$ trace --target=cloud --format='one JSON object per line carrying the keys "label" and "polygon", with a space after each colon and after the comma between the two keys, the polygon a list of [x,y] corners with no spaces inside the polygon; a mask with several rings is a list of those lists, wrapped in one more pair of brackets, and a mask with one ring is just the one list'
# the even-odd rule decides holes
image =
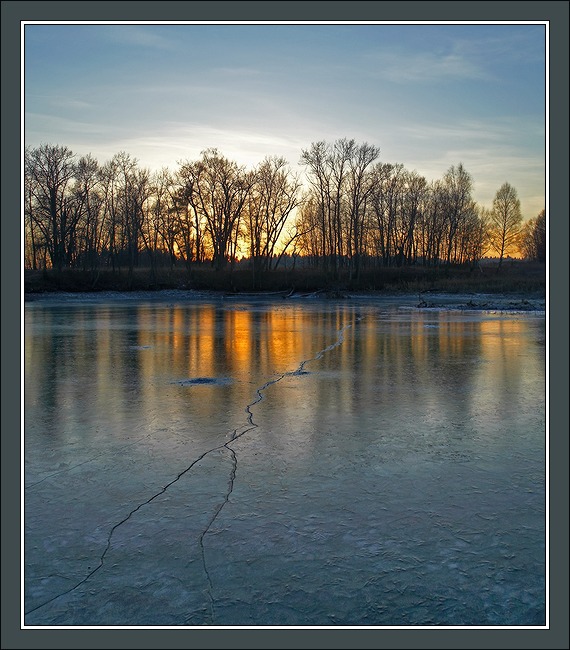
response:
{"label": "cloud", "polygon": [[60,97],[55,98],[51,98],[51,105],[55,107],[70,110],[81,110],[94,108],[94,104],[85,101],[72,98]]}
{"label": "cloud", "polygon": [[419,83],[433,83],[438,81],[461,80],[475,80],[490,79],[491,75],[485,71],[482,67],[458,53],[439,54],[432,52],[406,51],[400,50],[380,51],[367,55],[368,61],[373,67],[372,75],[398,84]]}
{"label": "cloud", "polygon": [[537,138],[544,139],[545,133],[544,124],[523,118],[511,117],[505,118],[497,118],[486,120],[462,120],[444,123],[424,122],[412,124],[405,124],[398,127],[398,131],[407,138],[419,141],[447,141],[457,139],[467,142],[473,140],[476,144],[482,141],[499,142],[520,138],[521,142]]}
{"label": "cloud", "polygon": [[283,156],[295,167],[302,149],[307,143],[295,138],[277,136],[263,128],[252,130],[237,130],[202,124],[170,123],[151,135],[137,135],[116,141],[120,148],[132,153],[153,170],[165,165],[174,169],[180,160],[197,160],[205,148],[217,148],[220,153],[250,169],[260,163],[265,156]]}
{"label": "cloud", "polygon": [[237,77],[248,77],[259,76],[261,73],[259,69],[248,67],[233,67],[227,66],[225,67],[215,67],[210,70],[210,73],[213,74],[219,73],[219,74],[232,76]]}
{"label": "cloud", "polygon": [[89,136],[111,132],[113,129],[98,122],[90,122],[77,120],[73,120],[55,115],[31,112],[25,112],[26,136],[26,141],[34,139],[34,135],[38,133],[52,134],[55,139],[66,138],[71,133],[88,134]]}
{"label": "cloud", "polygon": [[179,48],[179,44],[172,36],[171,32],[166,36],[158,32],[150,26],[124,25],[110,25],[105,32],[107,39],[125,46],[136,46],[146,48],[168,51],[177,51]]}
{"label": "cloud", "polygon": [[515,31],[509,32],[507,26],[502,29],[499,35],[489,35],[483,38],[472,39],[462,38],[453,38],[453,50],[465,57],[474,57],[479,58],[492,64],[498,61],[508,61],[522,63],[545,62],[545,27],[541,25],[519,25]]}
{"label": "cloud", "polygon": [[[544,62],[545,56],[544,26],[538,25],[485,26],[471,25],[457,31],[446,30],[438,32],[426,31],[413,43],[395,44],[389,48],[382,47],[365,55],[365,62],[373,65],[376,76],[398,84],[430,84],[447,81],[497,81],[503,77],[505,65],[515,64],[520,65]],[[437,33],[440,40],[434,40]]]}

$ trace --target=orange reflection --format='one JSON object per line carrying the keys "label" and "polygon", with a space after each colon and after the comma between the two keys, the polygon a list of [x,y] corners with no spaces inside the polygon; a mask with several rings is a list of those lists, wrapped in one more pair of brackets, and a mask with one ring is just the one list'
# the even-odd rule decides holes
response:
{"label": "orange reflection", "polygon": [[[410,410],[419,415],[419,422],[432,422],[434,427],[470,411],[476,419],[494,411],[496,419],[517,408],[513,395],[536,391],[537,378],[544,377],[544,349],[530,343],[535,335],[525,319],[488,316],[468,317],[446,313],[413,314],[407,317],[369,313],[360,321],[358,311],[349,305],[317,307],[298,305],[255,308],[240,305],[182,304],[169,306],[144,306],[78,311],[72,315],[78,327],[71,331],[65,319],[40,309],[33,315],[41,332],[56,329],[55,335],[29,337],[24,348],[28,406],[53,410],[59,431],[84,421],[92,409],[94,423],[104,414],[110,432],[123,426],[129,431],[133,421],[150,432],[175,430],[194,433],[207,427],[221,433],[246,425],[245,406],[254,402],[257,389],[276,376],[296,370],[304,360],[308,375],[288,375],[268,388],[254,410],[258,436],[271,435],[276,446],[296,426],[304,447],[294,452],[302,455],[321,444],[328,428],[344,427],[347,436],[370,431],[388,432],[401,413]],[[214,386],[184,387],[184,380],[200,377],[227,378],[228,382]],[[339,329],[344,328],[342,344],[336,345]],[[330,346],[334,347],[315,360],[315,356]],[[283,454],[294,453],[285,445]]]}
{"label": "orange reflection", "polygon": [[239,371],[240,368],[245,368],[249,366],[252,360],[252,354],[254,345],[253,334],[253,315],[251,311],[239,310],[229,310],[224,313],[224,344],[225,352],[232,368]]}

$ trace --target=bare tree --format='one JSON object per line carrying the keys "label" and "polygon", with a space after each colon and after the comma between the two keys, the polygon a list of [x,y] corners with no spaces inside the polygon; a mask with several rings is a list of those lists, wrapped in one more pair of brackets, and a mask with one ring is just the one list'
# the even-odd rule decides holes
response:
{"label": "bare tree", "polygon": [[150,174],[148,170],[139,168],[137,160],[124,152],[120,152],[116,157],[118,165],[118,171],[121,184],[120,198],[121,204],[121,218],[123,249],[127,255],[129,277],[132,279],[134,268],[139,265],[139,256],[142,244],[149,248],[148,244],[144,243],[143,230],[143,221],[145,217],[144,205],[149,195],[149,180]]}
{"label": "bare tree", "polygon": [[367,143],[357,144],[355,140],[339,139],[331,145],[323,141],[313,143],[309,149],[302,152],[301,163],[307,168],[307,175],[312,191],[312,199],[308,204],[315,212],[311,233],[312,248],[320,239],[319,256],[323,259],[325,270],[332,266],[337,275],[340,267],[348,263],[352,272],[358,273],[361,257],[364,251],[366,215],[372,194],[374,180],[369,173],[370,166],[379,154],[379,148]]}
{"label": "bare tree", "polygon": [[525,258],[542,262],[546,261],[546,243],[547,239],[546,234],[546,214],[544,209],[536,217],[527,221],[522,228],[521,235],[520,249]]}
{"label": "bare tree", "polygon": [[169,232],[164,226],[169,222],[169,172],[164,168],[158,172],[151,174],[147,173],[144,184],[139,184],[140,213],[142,218],[140,222],[140,234],[150,265],[152,281],[156,281],[157,266],[165,254],[169,255],[171,265],[173,260],[169,252],[169,248],[163,234]]}
{"label": "bare tree", "polygon": [[423,212],[420,216],[420,231],[419,235],[421,250],[420,254],[425,265],[430,266],[438,266],[443,256],[445,241],[446,220],[443,208],[446,195],[442,180],[436,180],[431,183],[427,190],[426,198]]}
{"label": "bare tree", "polygon": [[359,275],[361,264],[361,258],[364,251],[365,229],[365,220],[368,205],[373,189],[373,178],[368,172],[370,166],[378,156],[381,150],[377,147],[366,143],[356,146],[353,140],[351,142],[348,161],[349,168],[347,185],[348,195],[348,230],[347,245],[350,262],[350,272]]}
{"label": "bare tree", "polygon": [[108,259],[114,272],[120,263],[120,259],[118,255],[119,249],[119,240],[118,242],[120,228],[119,224],[118,171],[118,167],[115,157],[106,163],[100,168],[99,175],[100,185],[103,197],[103,220],[107,235],[106,248],[108,255]]}
{"label": "bare tree", "polygon": [[331,251],[334,271],[338,275],[340,266],[344,266],[344,257],[349,254],[347,245],[349,225],[347,217],[348,207],[347,186],[350,162],[354,155],[356,145],[354,140],[347,140],[346,138],[335,141],[330,150],[328,162],[331,171],[332,183],[331,188],[332,192],[330,204],[332,208],[332,212],[329,226],[330,230]]}
{"label": "bare tree", "polygon": [[236,235],[250,188],[253,183],[253,175],[246,173],[244,169],[226,158],[215,149],[208,149],[202,153],[201,161],[184,164],[184,174],[186,181],[186,197],[198,221],[204,220],[212,249],[212,261],[215,268],[219,270],[224,268],[236,247]]}
{"label": "bare tree", "polygon": [[168,254],[171,270],[177,259],[179,251],[178,241],[180,232],[180,222],[173,176],[167,168],[164,168],[152,176],[152,194],[153,200],[152,211],[153,219],[157,233],[157,245]]}
{"label": "bare tree", "polygon": [[267,157],[251,172],[224,157],[215,148],[203,151],[199,160],[181,163],[173,175],[166,168],[152,175],[127,153],[120,152],[102,166],[89,155],[76,160],[69,148],[50,145],[26,149],[24,171],[25,268],[81,266],[96,271],[102,260],[114,268],[127,265],[130,277],[141,261],[149,262],[154,274],[156,265],[168,257],[171,268],[179,258],[189,265],[209,259],[217,270],[234,263],[245,244],[253,263],[254,282],[257,274],[275,269],[290,249],[310,259],[309,263],[338,275],[347,267],[350,279],[359,276],[363,264],[404,265],[476,264],[489,247],[499,256],[499,269],[504,257],[518,248],[527,258],[546,260],[546,219],[544,211],[523,227],[517,191],[506,182],[496,193],[491,211],[480,207],[472,200],[472,179],[461,163],[448,169],[444,177],[429,184],[417,173],[406,170],[403,165],[377,162],[379,147],[344,138],[330,144],[321,140],[302,152],[300,163],[305,167],[310,189],[301,196],[301,183],[282,157]]}
{"label": "bare tree", "polygon": [[70,210],[69,199],[69,187],[76,170],[73,152],[66,147],[45,144],[35,149],[27,149],[25,157],[26,179],[29,183],[26,191],[31,206],[30,215],[42,235],[53,268],[59,271],[69,262],[74,244],[76,221]]}
{"label": "bare tree", "polygon": [[330,165],[330,147],[326,142],[320,141],[311,145],[310,149],[302,151],[300,163],[307,168],[307,175],[315,200],[311,203],[316,209],[315,215],[318,226],[315,231],[319,236],[319,249],[318,256],[323,258],[325,271],[328,267],[328,262],[334,251],[333,217],[334,213],[332,202],[332,171]]}
{"label": "bare tree", "polygon": [[80,236],[78,256],[82,261],[84,269],[88,266],[93,273],[98,267],[105,235],[102,215],[103,197],[99,187],[100,175],[99,163],[90,154],[80,158],[77,164],[75,183],[73,189],[73,194],[75,201],[75,206],[79,213]]}
{"label": "bare tree", "polygon": [[177,248],[184,259],[188,270],[192,262],[203,262],[205,258],[206,246],[206,230],[207,222],[202,210],[198,210],[199,204],[194,197],[198,195],[197,185],[199,176],[196,162],[187,161],[181,163],[179,168],[175,175],[172,194],[173,206],[179,225],[178,229]]}
{"label": "bare tree", "polygon": [[373,221],[375,228],[375,254],[381,258],[383,265],[387,266],[393,264],[395,260],[397,241],[397,221],[401,208],[406,171],[402,164],[377,163],[372,170],[372,178],[373,188],[371,196],[372,202]]}
{"label": "bare tree", "polygon": [[322,253],[321,243],[322,245],[321,229],[322,223],[320,219],[319,201],[314,192],[309,190],[303,197],[300,208],[297,212],[295,220],[295,233],[300,233],[296,239],[296,250],[303,256],[307,258],[312,266],[317,266],[319,257]]}
{"label": "bare tree", "polygon": [[443,181],[443,207],[447,228],[446,236],[447,240],[446,261],[447,265],[459,261],[457,253],[456,236],[464,221],[472,212],[474,208],[474,203],[471,196],[473,182],[471,177],[460,162],[457,167],[451,166],[445,175]]}
{"label": "bare tree", "polygon": [[247,208],[246,228],[249,250],[252,261],[254,277],[258,271],[267,271],[272,269],[277,246],[289,217],[293,211],[301,203],[300,190],[301,184],[297,176],[294,176],[288,168],[286,160],[281,157],[267,157],[254,172],[253,184],[248,195]]}
{"label": "bare tree", "polygon": [[465,213],[461,228],[456,238],[458,251],[457,262],[469,264],[471,270],[477,269],[481,270],[480,261],[486,251],[487,243],[488,239],[487,235],[488,229],[488,214],[486,210],[473,203],[471,209]]}
{"label": "bare tree", "polygon": [[[37,193],[36,183],[33,172],[33,159],[31,153],[31,148],[27,148],[25,153],[24,172],[24,208],[25,230],[25,263],[26,267],[35,270],[39,267],[40,250],[44,250],[44,256],[47,252],[44,238],[40,226],[36,224],[36,220],[39,218],[36,212],[36,204],[35,197]],[[45,269],[46,263],[44,258],[43,263]]]}
{"label": "bare tree", "polygon": [[104,198],[104,216],[108,232],[108,246],[113,270],[126,259],[129,275],[132,281],[133,270],[139,263],[139,255],[143,246],[143,223],[146,216],[146,202],[150,194],[149,179],[151,174],[148,170],[139,168],[137,160],[125,152],[120,152],[103,166],[100,173],[101,187]]}
{"label": "bare tree", "polygon": [[401,205],[398,214],[398,220],[396,232],[396,262],[399,267],[405,262],[410,265],[415,259],[415,232],[416,224],[422,211],[427,185],[426,180],[415,171],[411,172],[406,171],[403,175],[402,180],[402,184]]}
{"label": "bare tree", "polygon": [[498,270],[500,269],[505,255],[515,251],[520,242],[522,215],[516,189],[506,182],[499,189],[494,197],[492,209],[490,215],[490,227],[489,234],[491,247],[499,256]]}

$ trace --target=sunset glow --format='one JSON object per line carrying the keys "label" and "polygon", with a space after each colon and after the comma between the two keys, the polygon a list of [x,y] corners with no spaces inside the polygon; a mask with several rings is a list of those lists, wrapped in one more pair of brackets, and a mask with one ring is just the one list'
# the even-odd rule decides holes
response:
{"label": "sunset glow", "polygon": [[296,169],[302,149],[317,141],[346,137],[379,145],[383,162],[400,162],[431,180],[441,177],[451,164],[463,163],[475,179],[474,197],[489,206],[498,185],[507,180],[519,189],[524,218],[534,217],[545,205],[545,24],[467,24],[237,25],[211,24],[131,25],[28,24],[22,28],[25,41],[25,140],[28,147],[50,142],[65,145],[78,155],[92,154],[102,163],[123,150],[153,170],[175,166],[179,160],[196,159],[205,148],[213,147],[250,169],[268,155],[284,156]]}

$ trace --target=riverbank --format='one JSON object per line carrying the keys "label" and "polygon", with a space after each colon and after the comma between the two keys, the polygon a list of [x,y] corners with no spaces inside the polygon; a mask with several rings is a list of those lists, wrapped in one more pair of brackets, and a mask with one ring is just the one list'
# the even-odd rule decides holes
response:
{"label": "riverbank", "polygon": [[46,292],[24,294],[25,302],[41,305],[81,305],[104,304],[121,305],[139,303],[158,305],[163,304],[171,306],[203,303],[216,304],[265,305],[269,303],[277,305],[334,302],[338,303],[373,304],[384,307],[388,306],[423,311],[444,311],[512,313],[529,312],[537,314],[544,314],[546,310],[546,298],[539,293],[528,294],[506,293],[457,293],[429,292],[421,293],[380,291],[372,292],[336,292],[316,291],[307,293],[303,292],[271,292],[227,293],[216,291],[204,291],[180,289],[166,289],[155,291]]}
{"label": "riverbank", "polygon": [[52,292],[152,291],[171,290],[215,291],[230,294],[281,292],[288,294],[317,292],[333,297],[341,297],[347,293],[406,293],[419,294],[437,292],[459,294],[472,293],[534,295],[546,296],[546,270],[544,264],[508,260],[498,272],[495,265],[486,265],[477,269],[461,268],[388,267],[363,271],[358,277],[351,277],[347,270],[336,274],[313,269],[285,269],[254,275],[250,269],[237,268],[219,272],[207,267],[187,269],[135,269],[130,273],[126,269],[113,271],[108,269],[90,271],[74,270],[57,271],[53,270],[24,271],[24,288],[25,295]]}

